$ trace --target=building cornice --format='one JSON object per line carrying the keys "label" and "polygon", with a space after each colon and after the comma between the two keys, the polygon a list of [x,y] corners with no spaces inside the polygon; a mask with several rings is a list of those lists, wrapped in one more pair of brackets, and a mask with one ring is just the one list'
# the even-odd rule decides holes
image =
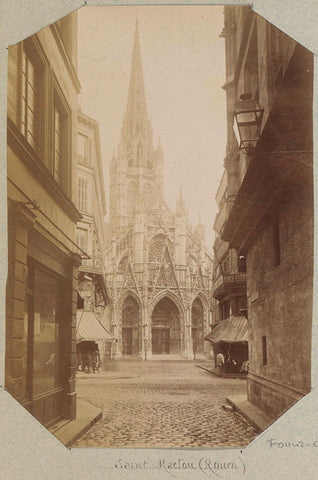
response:
{"label": "building cornice", "polygon": [[77,73],[74,67],[66,50],[63,42],[58,28],[56,24],[54,23],[50,25],[50,27],[52,32],[65,64],[71,79],[74,87],[77,94],[79,94],[81,90],[81,86],[78,77]]}

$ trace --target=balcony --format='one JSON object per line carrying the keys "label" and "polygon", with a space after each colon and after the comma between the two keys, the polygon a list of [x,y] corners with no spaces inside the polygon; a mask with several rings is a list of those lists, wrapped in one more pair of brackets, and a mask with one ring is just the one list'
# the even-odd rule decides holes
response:
{"label": "balcony", "polygon": [[244,294],[246,289],[246,273],[235,273],[233,274],[224,274],[220,275],[214,283],[212,287],[213,297],[217,299],[221,298],[227,294],[233,291],[242,291],[242,294]]}
{"label": "balcony", "polygon": [[79,271],[90,273],[102,274],[104,273],[104,269],[102,256],[92,256],[91,258],[87,259],[82,259],[82,264],[79,268]]}

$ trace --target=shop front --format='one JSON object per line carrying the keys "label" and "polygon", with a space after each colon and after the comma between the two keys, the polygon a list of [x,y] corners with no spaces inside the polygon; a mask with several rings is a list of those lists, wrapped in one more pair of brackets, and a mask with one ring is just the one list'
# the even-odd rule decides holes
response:
{"label": "shop front", "polygon": [[75,323],[73,316],[76,306],[73,300],[73,293],[76,289],[77,270],[81,257],[65,249],[60,249],[40,233],[34,221],[36,216],[23,205],[9,202],[9,220],[8,224],[9,242],[7,295],[6,306],[7,325],[6,340],[6,388],[27,410],[45,426],[50,426],[62,418],[73,419],[76,414],[75,363],[72,355],[75,345],[72,340]]}
{"label": "shop front", "polygon": [[248,330],[246,317],[242,317],[230,316],[230,317],[218,323],[204,339],[208,341],[212,344],[214,355],[216,372],[221,376],[246,376],[248,372]]}
{"label": "shop front", "polygon": [[99,373],[100,369],[105,368],[107,360],[110,358],[111,344],[116,341],[115,337],[106,329],[98,319],[94,312],[81,309],[77,310],[76,346],[77,368],[77,372],[92,373]]}

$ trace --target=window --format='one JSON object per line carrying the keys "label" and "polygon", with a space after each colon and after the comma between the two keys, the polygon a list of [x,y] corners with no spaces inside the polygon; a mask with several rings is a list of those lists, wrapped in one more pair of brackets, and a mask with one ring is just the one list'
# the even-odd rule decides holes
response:
{"label": "window", "polygon": [[281,258],[280,257],[280,238],[279,225],[278,221],[275,221],[273,225],[273,260],[274,266],[278,266],[280,263]]}
{"label": "window", "polygon": [[33,381],[33,394],[35,395],[43,393],[59,385],[60,341],[60,324],[62,302],[62,298],[60,286],[57,280],[40,269],[35,268],[34,277],[34,358]]}
{"label": "window", "polygon": [[64,304],[63,291],[65,290],[63,279],[58,278],[54,273],[50,271],[29,259],[28,264],[28,272],[27,293],[25,302],[24,335],[24,345],[23,365],[25,373],[24,377],[25,387],[25,396],[31,399],[40,394],[51,391],[57,387],[61,386],[60,365],[60,360],[62,355],[61,348],[61,325],[60,321],[63,316],[63,302]]}
{"label": "window", "polygon": [[35,150],[38,151],[38,141],[37,128],[39,124],[38,119],[38,106],[39,98],[38,85],[37,72],[34,60],[31,60],[31,56],[27,54],[25,47],[23,47],[22,54],[22,84],[21,107],[21,130],[26,139]]}
{"label": "window", "polygon": [[71,135],[70,114],[70,110],[64,97],[62,92],[55,79],[54,80],[54,93],[53,116],[53,123],[52,127],[53,133],[53,144],[52,146],[53,150],[50,170],[54,178],[63,190],[67,192],[69,189],[69,175],[71,160]]}
{"label": "window", "polygon": [[267,341],[266,336],[262,336],[262,361],[263,365],[267,365]]}
{"label": "window", "polygon": [[78,206],[79,210],[86,212],[88,211],[88,179],[79,176],[78,181]]}
{"label": "window", "polygon": [[238,272],[241,273],[246,273],[246,257],[244,256],[238,256]]}
{"label": "window", "polygon": [[56,180],[60,185],[63,181],[62,164],[62,156],[63,154],[62,149],[61,126],[61,115],[58,109],[55,107],[54,114],[54,152],[53,171],[53,175]]}
{"label": "window", "polygon": [[82,134],[78,134],[78,159],[81,163],[90,164],[89,147],[89,138],[86,136]]}
{"label": "window", "polygon": [[221,266],[221,270],[223,275],[228,275],[230,270],[230,258],[226,258],[222,263]]}
{"label": "window", "polygon": [[77,229],[76,240],[77,245],[84,251],[86,252],[87,251],[88,243],[88,234],[87,230],[81,229]]}

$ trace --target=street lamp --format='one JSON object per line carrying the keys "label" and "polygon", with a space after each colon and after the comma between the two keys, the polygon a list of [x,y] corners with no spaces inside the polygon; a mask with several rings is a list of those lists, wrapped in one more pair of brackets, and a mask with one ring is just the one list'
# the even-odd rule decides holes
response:
{"label": "street lamp", "polygon": [[233,127],[239,145],[239,149],[249,156],[251,156],[261,133],[261,126],[264,110],[265,109],[259,107],[258,103],[252,97],[252,93],[246,93],[241,95],[235,111],[234,112],[234,123]]}

